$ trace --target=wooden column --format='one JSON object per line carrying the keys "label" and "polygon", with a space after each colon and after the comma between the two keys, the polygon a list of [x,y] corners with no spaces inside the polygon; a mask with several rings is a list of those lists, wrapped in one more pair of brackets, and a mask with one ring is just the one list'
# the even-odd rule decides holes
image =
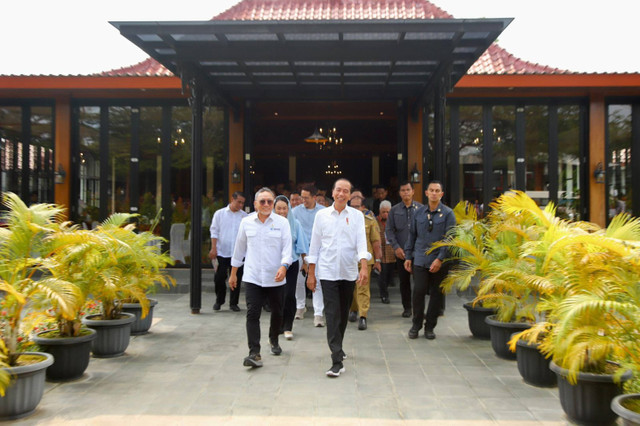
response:
{"label": "wooden column", "polygon": [[[228,151],[228,160],[230,173],[237,166],[240,171],[240,176],[244,177],[243,141],[244,135],[243,129],[244,119],[242,112],[238,111],[230,111],[229,126]],[[233,183],[229,175],[229,195],[229,199],[234,192],[239,191],[243,191],[243,186],[242,177],[240,183]]]}
{"label": "wooden column", "polygon": [[193,125],[192,129],[191,176],[191,232],[190,251],[191,255],[190,268],[190,305],[192,314],[199,314],[201,309],[202,295],[201,234],[202,236],[202,180],[203,172],[202,168],[203,134],[203,91],[200,80],[194,79],[190,83],[191,96],[190,101],[192,112],[192,121]]}
{"label": "wooden column", "polygon": [[[424,167],[423,165],[422,122],[422,114],[419,114],[419,118],[415,117],[411,114],[407,114],[407,173],[410,173],[415,164],[423,177],[424,175],[423,171]],[[421,182],[414,183],[414,199],[419,202],[422,202],[423,196],[423,189],[425,184],[421,178]],[[400,180],[400,182],[406,178],[406,176]]]}
{"label": "wooden column", "polygon": [[70,97],[56,97],[55,112],[55,154],[54,169],[57,171],[59,164],[66,172],[66,177],[64,183],[58,184],[54,184],[54,202],[67,208],[66,213],[67,219],[69,215],[71,184],[71,112]]}
{"label": "wooden column", "polygon": [[601,226],[606,226],[606,220],[607,205],[606,194],[606,188],[605,184],[595,182],[594,173],[599,162],[605,165],[605,138],[606,110],[603,93],[593,93],[590,97],[589,122],[589,169],[588,173],[589,203],[589,220]]}

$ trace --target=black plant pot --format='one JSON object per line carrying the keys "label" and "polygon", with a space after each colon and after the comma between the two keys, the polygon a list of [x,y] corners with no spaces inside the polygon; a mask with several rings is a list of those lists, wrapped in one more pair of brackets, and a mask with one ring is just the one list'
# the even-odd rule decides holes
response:
{"label": "black plant pot", "polygon": [[467,302],[462,306],[468,311],[468,326],[474,338],[490,340],[490,331],[489,326],[485,321],[485,317],[496,314],[494,308],[486,308],[477,304],[474,306],[472,302]]}
{"label": "black plant pot", "polygon": [[53,364],[54,359],[51,354],[40,352],[25,352],[24,355],[35,355],[42,356],[43,360],[35,364],[6,368],[5,369],[15,380],[6,390],[5,396],[0,397],[0,420],[9,420],[21,418],[32,414],[41,400],[44,392],[45,376],[45,372],[48,367]]}
{"label": "black plant pot", "polygon": [[490,335],[492,347],[497,356],[504,359],[516,360],[516,354],[508,349],[508,343],[513,333],[523,331],[531,327],[531,323],[509,322],[502,322],[495,319],[495,315],[489,315],[485,320],[490,329]]}
{"label": "black plant pot", "polygon": [[557,378],[555,373],[550,370],[549,366],[551,359],[544,356],[538,349],[539,343],[530,343],[520,339],[516,344],[516,357],[518,370],[525,382],[534,386],[543,387],[553,387],[557,385]]}
{"label": "black plant pot", "polygon": [[136,319],[131,326],[131,335],[140,335],[148,333],[149,330],[152,324],[154,306],[158,305],[158,301],[154,299],[149,299],[149,309],[146,317],[142,319],[142,306],[138,303],[122,303],[122,311],[125,312],[130,313],[135,315]]}
{"label": "black plant pot", "polygon": [[567,378],[569,371],[551,362],[549,367],[557,374],[560,403],[565,413],[573,422],[585,425],[607,425],[616,423],[617,415],[611,408],[611,403],[614,398],[622,393],[622,384],[632,377],[630,370],[622,376],[619,383],[614,383],[614,375],[607,374],[578,373],[577,381],[575,385],[570,384]]}
{"label": "black plant pot", "polygon": [[83,323],[87,326],[96,330],[97,334],[96,339],[92,340],[91,350],[94,356],[100,358],[108,358],[122,356],[129,344],[131,325],[135,320],[135,315],[128,313],[121,313],[121,318],[113,320],[107,320],[97,319],[101,315],[91,315],[84,318]]}
{"label": "black plant pot", "polygon": [[54,363],[46,370],[46,376],[48,380],[58,381],[71,380],[82,376],[88,366],[91,353],[91,342],[96,338],[97,334],[95,330],[91,329],[86,329],[89,333],[76,337],[43,337],[47,332],[42,332],[31,339],[40,346],[44,352],[51,353],[54,357]]}
{"label": "black plant pot", "polygon": [[636,393],[637,394],[629,394],[619,395],[614,398],[611,402],[611,408],[613,412],[619,416],[622,420],[623,426],[640,426],[640,413],[631,410],[625,407],[624,403],[628,401],[635,401],[636,403],[640,402],[640,394]]}

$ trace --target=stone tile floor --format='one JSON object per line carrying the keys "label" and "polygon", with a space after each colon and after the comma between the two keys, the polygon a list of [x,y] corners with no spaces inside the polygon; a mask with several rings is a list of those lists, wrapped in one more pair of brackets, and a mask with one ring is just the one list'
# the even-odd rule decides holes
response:
{"label": "stone tile floor", "polygon": [[437,339],[429,341],[422,336],[414,341],[407,338],[410,320],[401,317],[398,287],[391,287],[391,305],[381,304],[374,291],[367,331],[358,331],[355,323],[350,323],[345,337],[346,373],[335,379],[327,378],[324,373],[330,364],[325,328],[314,328],[312,312],[294,323],[294,341],[280,340],[284,353],[278,357],[269,354],[267,335],[268,313],[262,313],[263,368],[252,370],[242,366],[242,359],[248,354],[244,321],[245,307],[238,313],[230,311],[227,304],[215,313],[212,309],[214,294],[203,293],[201,315],[190,314],[189,294],[158,294],[153,326],[149,334],[132,338],[125,356],[111,359],[92,359],[85,375],[78,380],[66,383],[47,383],[42,401],[33,415],[14,424],[118,424],[363,425],[556,425],[569,424],[560,406],[556,388],[538,388],[525,384],[520,377],[515,362],[496,358],[488,341],[472,339],[468,329],[466,312],[462,307],[464,299],[454,295],[447,296],[447,309],[436,329]]}

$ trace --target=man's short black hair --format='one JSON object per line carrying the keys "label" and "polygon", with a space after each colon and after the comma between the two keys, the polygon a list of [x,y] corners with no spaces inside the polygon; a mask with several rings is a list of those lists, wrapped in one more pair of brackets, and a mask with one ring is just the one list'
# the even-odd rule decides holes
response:
{"label": "man's short black hair", "polygon": [[411,185],[410,186],[413,190],[413,183],[409,180],[403,180],[402,182],[401,180],[399,187],[400,187],[407,185]]}
{"label": "man's short black hair", "polygon": [[295,190],[294,190],[290,192],[290,196],[292,196],[296,194],[299,195],[301,195],[299,191]]}
{"label": "man's short black hair", "polygon": [[354,190],[353,184],[347,179],[345,178],[338,178],[334,183],[332,187],[332,192],[335,188],[336,183],[340,181],[344,181],[348,183],[349,183],[350,187],[350,192],[351,194]]}
{"label": "man's short black hair", "polygon": [[307,184],[302,187],[301,191],[305,191],[310,193],[313,196],[315,196],[317,192],[317,188],[312,184]]}
{"label": "man's short black hair", "polygon": [[235,191],[232,195],[232,197],[234,200],[238,198],[238,197],[242,197],[246,199],[246,197],[243,192],[237,191]]}
{"label": "man's short black hair", "polygon": [[440,185],[442,193],[443,191],[444,193],[444,187],[441,181],[437,180],[432,180],[428,182],[427,188],[432,184],[436,184]]}

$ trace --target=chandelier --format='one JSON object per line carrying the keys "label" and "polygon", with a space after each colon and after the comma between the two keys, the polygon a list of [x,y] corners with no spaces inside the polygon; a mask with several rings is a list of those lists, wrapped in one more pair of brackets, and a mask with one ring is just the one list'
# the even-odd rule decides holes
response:
{"label": "chandelier", "polygon": [[342,147],[343,142],[343,138],[337,136],[337,130],[335,126],[330,126],[326,129],[316,127],[314,131],[309,137],[305,138],[305,142],[311,143],[315,143],[321,151],[322,150],[337,149]]}
{"label": "chandelier", "polygon": [[335,160],[333,160],[327,167],[326,171],[325,169],[325,174],[328,175],[340,175],[343,173],[342,172],[339,168],[339,166]]}

